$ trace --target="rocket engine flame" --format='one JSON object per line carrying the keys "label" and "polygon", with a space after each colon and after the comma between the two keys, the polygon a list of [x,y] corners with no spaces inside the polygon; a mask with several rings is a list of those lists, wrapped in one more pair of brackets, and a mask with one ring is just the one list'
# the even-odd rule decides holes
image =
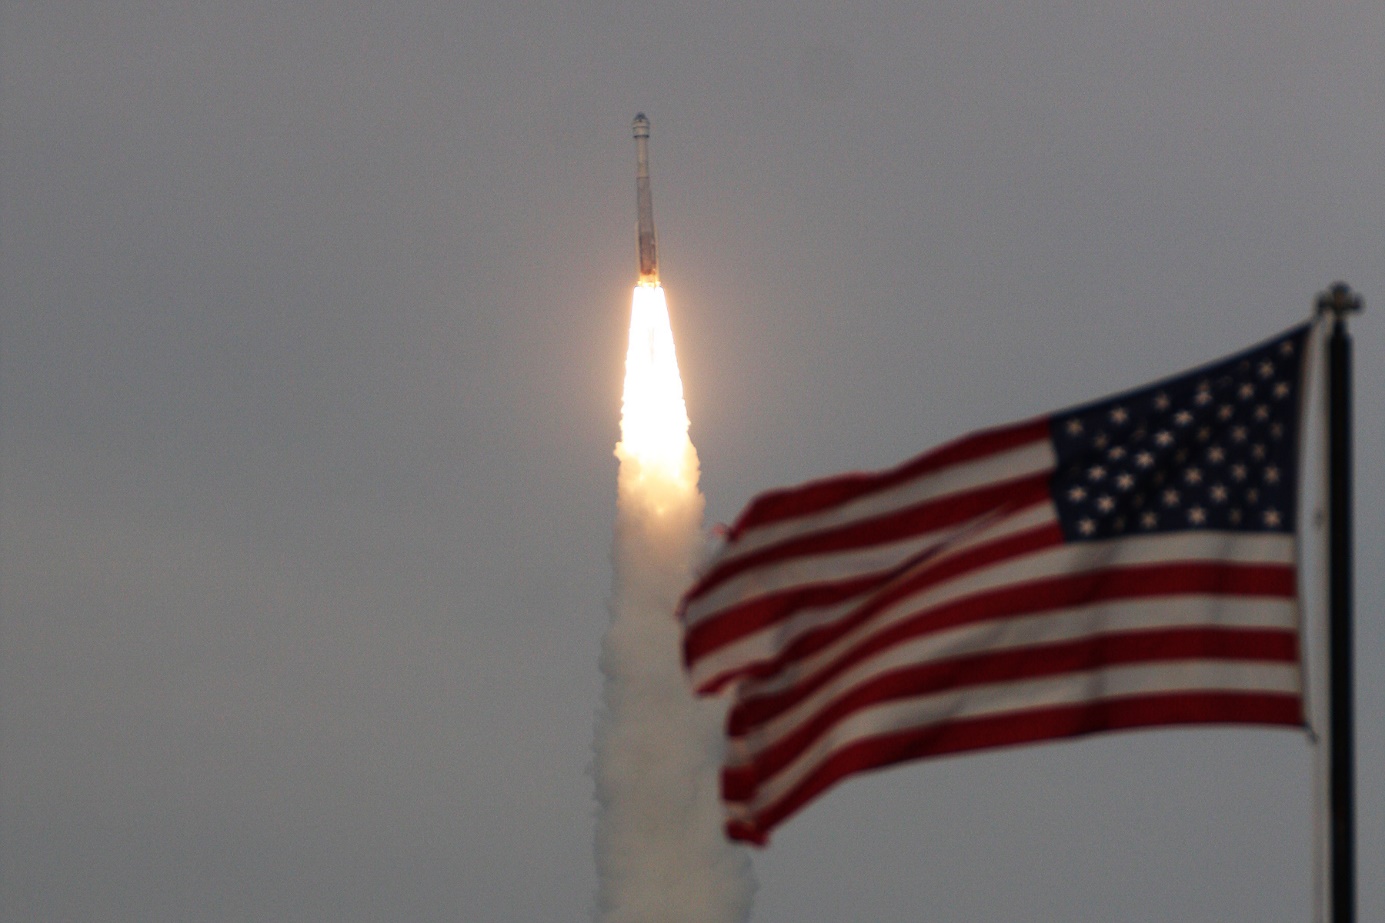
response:
{"label": "rocket engine flame", "polygon": [[622,462],[632,461],[638,465],[642,478],[653,479],[688,490],[696,490],[698,473],[696,455],[688,436],[689,425],[664,292],[661,286],[642,284],[634,289],[622,406],[621,441],[615,451]]}
{"label": "rocket engine flame", "polygon": [[748,918],[754,884],[745,850],[725,840],[718,783],[725,704],[696,699],[683,672],[675,608],[703,549],[701,525],[705,501],[698,489],[698,457],[688,435],[689,424],[663,290],[655,283],[641,283],[634,292],[622,411],[615,541],[611,623],[602,644],[601,666],[606,679],[597,732],[594,773],[599,810],[596,823],[597,919],[603,923],[740,923]]}

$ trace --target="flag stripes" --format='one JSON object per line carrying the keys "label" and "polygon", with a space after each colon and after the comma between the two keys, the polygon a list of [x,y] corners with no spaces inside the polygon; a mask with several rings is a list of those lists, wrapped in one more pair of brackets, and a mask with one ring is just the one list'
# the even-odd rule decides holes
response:
{"label": "flag stripes", "polygon": [[[1254,692],[1257,688],[1275,697],[1272,723],[1299,724],[1297,613],[1293,565],[1170,564],[1106,570],[972,592],[887,622],[875,632],[847,634],[848,644],[771,673],[764,682],[745,679],[727,719],[730,748],[723,797],[745,817],[768,816],[780,788],[794,780],[799,768],[816,764],[871,737],[947,724],[965,718],[958,706],[985,711],[992,687],[1013,691],[1016,681],[1054,673],[1087,679],[1069,687],[1071,699],[1052,703],[1076,706],[1111,694],[1124,666],[1143,663],[1141,694]],[[1206,661],[1215,663],[1194,688],[1188,665]],[[1018,700],[1032,706],[1036,687],[1026,687]],[[1084,728],[1107,729],[1099,720],[1085,719]],[[882,703],[899,701],[899,708],[882,709]],[[1287,694],[1294,707],[1278,700]]]}
{"label": "flag stripes", "polygon": [[[1283,692],[1196,692],[1092,699],[1080,705],[1023,708],[1022,704],[1041,697],[1044,690],[1036,684],[1016,687],[1006,699],[990,702],[991,713],[973,718],[959,713],[947,723],[914,722],[905,731],[864,737],[836,751],[796,780],[795,784],[754,812],[732,797],[725,780],[722,788],[728,811],[727,833],[731,838],[762,845],[768,842],[768,832],[836,783],[855,773],[916,759],[1122,729],[1183,724],[1233,723],[1298,724],[1301,718],[1296,672],[1282,671]],[[1094,686],[1111,684],[1109,674],[1091,678]],[[1261,677],[1253,684],[1259,687],[1272,685],[1271,677]]]}
{"label": "flag stripes", "polygon": [[[1023,559],[959,555],[890,588],[846,618],[783,646],[769,665],[773,672],[760,682],[745,682],[737,691],[741,701],[767,690],[800,683],[849,651],[885,640],[892,642],[909,633],[936,631],[972,620],[1005,618],[1070,605],[1153,596],[1203,593],[1242,594],[1248,597],[1292,597],[1294,591],[1292,562],[1281,558],[1292,553],[1292,544],[1281,536],[1267,536],[1240,551],[1250,561],[1210,557],[1200,562],[1194,553],[1216,551],[1215,543],[1182,541],[1178,547],[1189,556],[1169,561],[1154,557],[1168,542],[1124,545],[1120,567],[1085,568],[1076,561],[1084,547],[1056,546],[1041,547]],[[1023,546],[1018,542],[996,543],[1008,552]],[[1263,566],[1246,552],[1266,555]],[[998,549],[987,546],[975,551],[991,553]]]}
{"label": "flag stripes", "polygon": [[[1150,652],[1171,638],[1203,631],[1206,638],[1229,637],[1231,632],[1263,636],[1264,630],[1292,639],[1292,604],[1280,610],[1259,600],[1237,602],[1258,617],[1250,624],[1222,626],[1226,621],[1238,621],[1230,613],[1222,615],[1216,628],[1203,628],[1211,600],[1204,596],[1177,597],[1192,581],[1173,580],[1165,589],[1156,585],[1165,574],[1153,572],[1124,587],[1107,587],[1101,594],[1086,595],[1078,582],[1061,588],[1071,598],[1085,604],[1049,610],[1053,599],[1036,599],[1023,592],[1002,591],[935,611],[936,618],[916,618],[896,623],[890,631],[876,633],[798,683],[766,693],[747,682],[728,718],[728,734],[743,737],[785,714],[790,721],[799,712],[819,713],[825,698],[860,685],[886,670],[944,661],[982,672],[976,656],[1017,647],[1033,649],[1039,670],[1058,655],[1053,645],[1078,637],[1110,641],[1092,649],[1094,663],[1109,655],[1116,662],[1121,641],[1135,637]],[[1138,606],[1133,601],[1139,596],[1172,596],[1169,600]],[[975,682],[976,675],[959,676],[958,684]]]}
{"label": "flag stripes", "polygon": [[797,519],[800,525],[813,526],[821,524],[810,518],[824,513],[831,517],[835,509],[845,515],[863,515],[873,506],[891,507],[889,491],[902,488],[906,491],[894,497],[898,506],[909,500],[908,485],[918,484],[924,495],[945,492],[945,488],[928,488],[929,476],[941,471],[963,472],[973,463],[1002,458],[1007,451],[1049,439],[1048,418],[1036,418],[967,435],[926,453],[893,469],[881,472],[841,475],[782,490],[769,492],[755,499],[732,527],[729,538],[738,543],[747,538],[749,532],[784,520]]}
{"label": "flag stripes", "polygon": [[688,631],[684,644],[695,686],[710,692],[741,676],[762,676],[775,673],[788,662],[822,649],[859,625],[886,612],[889,604],[903,596],[1025,554],[1059,545],[1063,539],[1050,511],[1037,510],[1038,515],[1023,515],[996,522],[993,528],[978,536],[960,540],[920,561],[912,559],[895,574],[865,578],[828,587],[811,585],[792,592],[775,595],[726,609],[726,617]]}
{"label": "flag stripes", "polygon": [[1020,478],[939,497],[887,514],[873,516],[865,521],[816,530],[726,562],[704,582],[698,609],[715,605],[719,600],[743,595],[750,587],[760,594],[799,585],[806,575],[818,581],[850,578],[872,573],[877,575],[939,546],[963,527],[972,526],[984,515],[1003,508],[1015,510],[1046,500],[1051,467]]}
{"label": "flag stripes", "polygon": [[[679,613],[684,625],[684,656],[694,687],[701,693],[717,691],[741,674],[766,668],[761,656],[797,634],[856,610],[861,601],[925,562],[960,553],[982,541],[995,541],[1014,530],[1041,523],[1048,525],[1042,541],[1061,542],[1052,505],[1046,502],[1054,458],[1050,444],[1034,442],[1036,433],[1047,432],[1030,422],[959,441],[965,446],[946,446],[899,470],[918,471],[917,480],[904,480],[896,470],[870,479],[862,475],[805,485],[806,501],[796,505],[787,491],[772,495],[766,511],[758,500],[733,528],[735,549],[698,580],[684,597]],[[821,496],[844,492],[846,481],[854,499],[848,512],[821,509]],[[978,463],[984,479],[936,460],[960,467]],[[806,510],[802,522],[784,522],[793,508]],[[720,647],[740,641],[739,649],[713,657]],[[993,449],[992,456],[980,456],[978,445]],[[903,511],[891,507],[896,503],[908,503]],[[795,625],[783,625],[792,615]]]}
{"label": "flag stripes", "polygon": [[774,742],[748,754],[753,724],[745,715],[731,732],[735,756],[748,755],[754,762],[745,764],[760,781],[774,776],[852,714],[885,702],[1025,679],[1142,662],[1156,663],[1194,659],[1292,662],[1297,654],[1292,632],[1185,628],[1153,632],[1091,635],[1081,639],[935,661],[913,663],[869,677],[858,678],[803,715],[803,722],[768,738]]}

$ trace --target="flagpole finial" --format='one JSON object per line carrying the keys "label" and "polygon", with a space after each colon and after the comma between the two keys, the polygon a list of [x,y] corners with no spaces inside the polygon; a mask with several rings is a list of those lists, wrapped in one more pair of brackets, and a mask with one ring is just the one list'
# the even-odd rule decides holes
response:
{"label": "flagpole finial", "polygon": [[1317,315],[1322,316],[1330,314],[1337,320],[1344,320],[1348,314],[1361,312],[1364,304],[1361,296],[1353,292],[1346,283],[1338,281],[1332,284],[1327,291],[1320,293],[1317,297],[1316,303]]}

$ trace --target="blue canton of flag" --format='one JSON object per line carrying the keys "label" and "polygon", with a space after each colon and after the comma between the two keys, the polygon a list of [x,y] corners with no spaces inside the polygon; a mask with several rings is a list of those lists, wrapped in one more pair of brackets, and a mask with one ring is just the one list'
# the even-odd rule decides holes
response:
{"label": "blue canton of flag", "polygon": [[1300,371],[1308,328],[1305,324],[1266,344],[1218,363],[1163,382],[1053,416],[1050,429],[1057,456],[1051,489],[1066,540],[1092,540],[1184,530],[1217,530],[1293,532],[1295,520]]}

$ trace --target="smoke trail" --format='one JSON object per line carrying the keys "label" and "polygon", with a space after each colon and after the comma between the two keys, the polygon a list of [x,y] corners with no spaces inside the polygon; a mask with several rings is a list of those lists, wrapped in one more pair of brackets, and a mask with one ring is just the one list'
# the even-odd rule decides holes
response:
{"label": "smoke trail", "polygon": [[598,873],[597,914],[602,923],[738,923],[747,919],[754,887],[748,856],[724,838],[717,787],[723,707],[693,698],[681,667],[675,606],[700,553],[704,499],[698,490],[698,458],[691,442],[662,288],[641,285],[635,292],[622,415],[615,538],[612,619],[603,647],[601,665],[606,678],[603,710],[598,722],[595,774],[599,807],[596,848]]}

